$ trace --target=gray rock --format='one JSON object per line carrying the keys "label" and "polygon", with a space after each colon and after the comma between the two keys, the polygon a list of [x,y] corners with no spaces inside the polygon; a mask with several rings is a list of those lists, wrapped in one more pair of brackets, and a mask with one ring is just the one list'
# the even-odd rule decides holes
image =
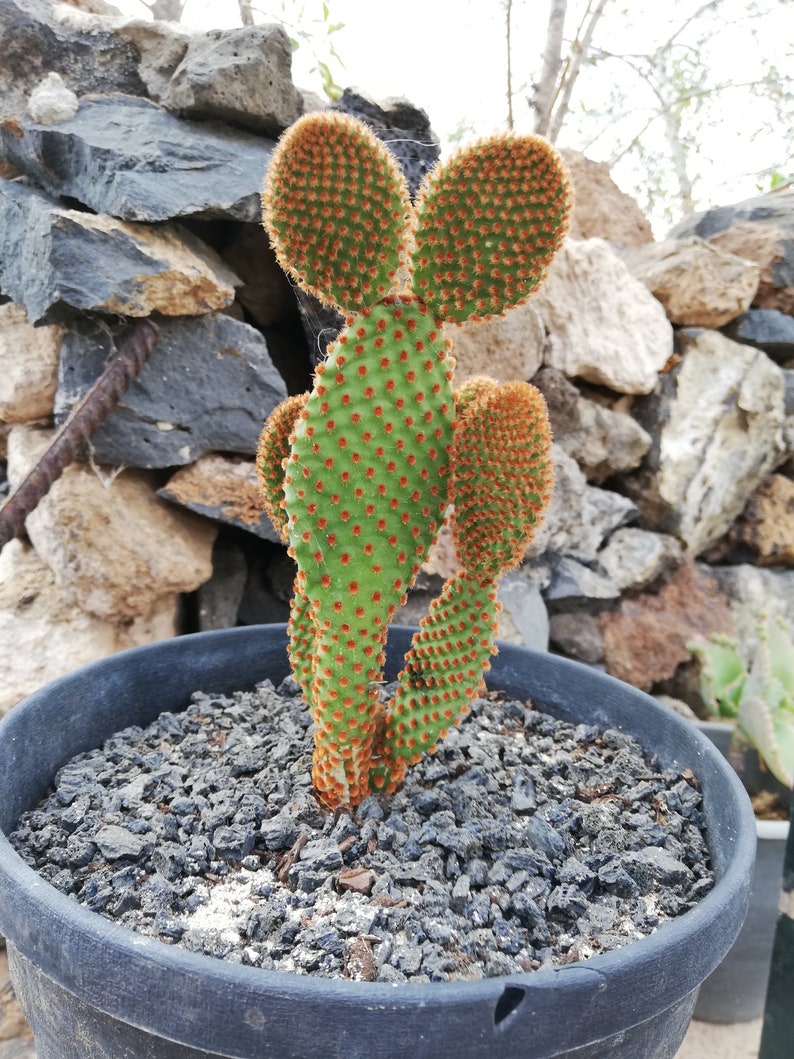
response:
{"label": "gray rock", "polygon": [[[783,440],[790,462],[794,452],[794,369],[784,369],[783,373],[784,379],[784,409],[785,413],[784,434]],[[788,472],[791,477],[791,472],[792,468]]]}
{"label": "gray rock", "polygon": [[[284,384],[270,359],[264,339],[255,329],[220,313],[194,318],[159,321],[161,335],[145,367],[100,429],[91,438],[98,462],[151,468],[189,464],[210,449],[253,455],[265,417],[286,395]],[[114,345],[115,332],[102,323],[86,320],[76,323],[64,338],[55,416],[62,421],[100,373]]]}
{"label": "gray rock", "polygon": [[599,610],[607,603],[617,600],[620,595],[619,587],[607,576],[567,556],[561,559],[553,575],[551,583],[545,594],[546,601],[551,611],[558,612],[565,609],[581,609],[590,605]]}
{"label": "gray rock", "polygon": [[745,564],[734,566],[715,566],[706,568],[728,600],[735,627],[737,639],[749,656],[758,640],[758,623],[761,615],[782,616],[794,627],[794,570],[770,570]]}
{"label": "gray rock", "polygon": [[245,587],[247,572],[245,557],[241,548],[233,542],[219,539],[214,546],[212,559],[213,571],[211,578],[200,587],[197,594],[198,624],[199,631],[232,627],[236,624],[237,615]]}
{"label": "gray rock", "polygon": [[139,52],[133,44],[99,25],[89,34],[73,28],[59,18],[55,6],[47,0],[4,0],[0,5],[0,117],[19,116],[24,112],[29,94],[51,71],[60,74],[66,86],[78,95],[116,91],[137,95],[146,95],[146,88],[138,73]]}
{"label": "gray rock", "polygon": [[94,837],[94,841],[106,859],[112,861],[126,856],[133,857],[138,857],[143,849],[151,840],[144,835],[133,833],[125,827],[114,824],[109,824],[99,829]]}
{"label": "gray rock", "polygon": [[703,239],[708,239],[737,225],[744,222],[761,223],[790,222],[794,192],[788,189],[782,190],[754,197],[736,204],[711,208],[705,211],[690,215],[674,226],[669,233],[668,238],[681,239],[694,236]]}
{"label": "gray rock", "polygon": [[104,215],[60,208],[42,193],[16,181],[0,180],[0,229],[3,233],[3,253],[0,257],[0,288],[24,308],[31,325],[64,317],[66,308],[137,317],[159,312],[169,316],[202,314],[231,304],[237,279],[218,256],[195,236],[177,226],[148,227],[126,223]]}
{"label": "gray rock", "polygon": [[324,870],[328,872],[338,872],[343,866],[342,855],[339,848],[339,844],[331,839],[316,839],[311,842],[307,842],[301,851],[301,863],[317,871]]}
{"label": "gray rock", "polygon": [[615,492],[587,485],[584,475],[574,460],[555,443],[553,447],[553,459],[555,471],[555,484],[546,519],[527,553],[533,562],[544,559],[544,552],[556,556],[569,556],[585,563],[593,563],[603,542],[613,531],[637,517],[639,509],[629,498]]}
{"label": "gray rock", "polygon": [[550,620],[550,641],[553,647],[566,655],[592,665],[602,662],[604,657],[604,647],[603,640],[597,620],[593,615],[584,611],[554,613]]}
{"label": "gray rock", "polygon": [[283,548],[278,548],[275,556],[257,553],[255,557],[249,556],[249,575],[240,604],[237,617],[238,623],[246,625],[284,622],[288,620],[296,570],[294,563],[287,555]]}
{"label": "gray rock", "polygon": [[24,115],[12,126],[0,126],[0,156],[54,196],[68,196],[96,211],[127,220],[156,222],[188,216],[209,217],[229,216],[239,220],[258,221],[261,214],[260,188],[275,145],[272,140],[214,124],[181,120],[149,100],[121,95],[108,95],[82,99],[77,115],[56,125],[41,125]]}
{"label": "gray rock", "polygon": [[650,435],[629,415],[600,405],[584,397],[562,372],[554,368],[546,367],[536,374],[532,380],[545,396],[555,440],[563,450],[576,461],[589,481],[598,483],[609,477],[638,467],[651,445]]}
{"label": "gray rock", "polygon": [[266,232],[257,217],[257,222],[235,225],[229,239],[225,241],[221,252],[224,260],[242,280],[242,285],[237,292],[237,300],[246,310],[255,324],[266,329],[294,317],[296,310],[296,299],[286,275],[277,262]]}
{"label": "gray rock", "polygon": [[216,828],[212,835],[212,843],[215,850],[216,856],[236,860],[241,860],[251,852],[254,846],[255,836],[253,830],[245,825],[232,824],[234,825],[222,825]]}
{"label": "gray rock", "polygon": [[781,364],[794,357],[794,318],[776,309],[751,309],[738,317],[723,329],[724,333],[736,341],[750,345],[761,349],[776,362]]}
{"label": "gray rock", "polygon": [[37,1053],[34,1044],[24,1039],[17,1038],[5,1041],[0,1047],[2,1050],[1,1054],[3,1059],[37,1059]]}
{"label": "gray rock", "polygon": [[518,571],[507,575],[501,580],[498,589],[498,597],[503,609],[500,619],[500,636],[505,637],[505,618],[509,619],[516,631],[516,642],[537,651],[547,651],[549,640],[549,617],[538,584],[531,578]]}
{"label": "gray rock", "polygon": [[784,409],[787,420],[794,416],[794,369],[783,369],[784,383]]}
{"label": "gray rock", "polygon": [[649,846],[634,853],[627,854],[622,860],[631,874],[634,867],[650,869],[656,879],[663,885],[676,885],[693,881],[693,874],[687,866],[664,849],[657,846]]}
{"label": "gray rock", "polygon": [[[167,91],[174,73],[184,57],[191,34],[177,23],[172,21],[162,21],[156,18],[152,20],[136,19],[115,26],[115,32],[118,37],[133,44],[139,53],[138,72],[151,99],[160,102]],[[85,20],[81,19],[81,24],[86,25]]]}
{"label": "gray rock", "polygon": [[716,331],[684,331],[679,334],[683,356],[679,365],[661,379],[654,394],[635,403],[637,415],[653,436],[653,445],[642,470],[625,478],[626,490],[635,498],[647,524],[678,536],[695,555],[722,537],[765,475],[785,459],[783,371],[760,350],[733,342]]}
{"label": "gray rock", "polygon": [[674,537],[632,527],[615,530],[599,554],[598,559],[604,571],[622,592],[626,590],[638,591],[651,587],[657,582],[664,579],[683,562],[683,548],[680,542]]}
{"label": "gray rock", "polygon": [[279,25],[252,25],[230,30],[213,30],[191,37],[184,57],[174,73],[162,102],[169,108],[200,117],[216,117],[261,133],[276,135],[295,121],[303,112],[303,96],[293,84],[291,74],[291,44],[285,29]]}

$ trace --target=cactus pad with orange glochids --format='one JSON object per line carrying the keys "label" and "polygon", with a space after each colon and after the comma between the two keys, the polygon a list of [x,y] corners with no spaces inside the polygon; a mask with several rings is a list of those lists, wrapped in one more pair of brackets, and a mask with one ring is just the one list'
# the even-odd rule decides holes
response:
{"label": "cactus pad with orange glochids", "polygon": [[[554,150],[540,138],[496,135],[458,152],[430,175],[412,208],[402,176],[389,150],[359,120],[327,111],[302,118],[284,134],[273,157],[264,196],[264,222],[281,264],[301,287],[347,313],[346,326],[317,370],[311,394],[288,399],[267,421],[257,457],[268,512],[298,565],[290,627],[291,663],[315,721],[314,784],[318,798],[329,807],[357,805],[372,792],[395,790],[407,766],[456,723],[479,688],[494,647],[497,577],[519,563],[545,510],[551,490],[550,432],[543,398],[532,385],[476,378],[453,395],[451,352],[441,324],[496,315],[523,301],[539,284],[567,229],[571,198],[564,170]],[[414,638],[392,703],[381,702],[380,687],[387,628],[421,567],[446,516],[450,519],[462,570],[446,584]]]}

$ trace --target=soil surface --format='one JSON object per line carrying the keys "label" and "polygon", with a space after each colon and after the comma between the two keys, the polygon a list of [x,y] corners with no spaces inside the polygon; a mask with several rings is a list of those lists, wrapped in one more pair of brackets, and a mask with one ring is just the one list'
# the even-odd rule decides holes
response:
{"label": "soil surface", "polygon": [[184,714],[163,713],[150,727],[117,732],[102,748],[74,759],[59,771],[52,796],[23,818],[11,841],[41,876],[85,906],[142,933],[226,960],[297,973],[385,982],[429,981],[502,975],[581,960],[647,935],[700,900],[713,884],[702,826],[701,796],[693,775],[666,770],[623,732],[561,722],[520,702],[481,698],[434,753],[412,768],[402,789],[391,798],[369,799],[354,812],[325,813],[311,790],[312,725],[293,680],[276,690],[270,685],[226,699],[199,693]]}

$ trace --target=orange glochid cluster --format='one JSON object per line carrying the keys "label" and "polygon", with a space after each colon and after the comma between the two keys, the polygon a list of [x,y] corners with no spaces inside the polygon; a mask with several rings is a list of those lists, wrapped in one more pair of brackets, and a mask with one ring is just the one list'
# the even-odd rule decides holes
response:
{"label": "orange glochid cluster", "polygon": [[263,201],[263,218],[273,240],[276,256],[284,269],[323,303],[346,309],[377,303],[389,293],[405,255],[406,219],[409,209],[407,187],[401,171],[390,151],[372,137],[351,117],[331,112],[320,128],[310,115],[296,123],[283,137],[270,168]]}

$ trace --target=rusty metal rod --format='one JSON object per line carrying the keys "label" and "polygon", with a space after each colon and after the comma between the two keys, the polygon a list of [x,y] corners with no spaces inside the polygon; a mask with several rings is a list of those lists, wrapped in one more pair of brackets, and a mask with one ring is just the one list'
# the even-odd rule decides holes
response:
{"label": "rusty metal rod", "polygon": [[75,460],[82,447],[104,421],[142,368],[160,335],[159,327],[149,319],[136,323],[127,339],[118,350],[104,371],[56,434],[49,446],[32,469],[0,508],[0,549],[10,540],[22,533],[26,517],[33,511],[65,469]]}

